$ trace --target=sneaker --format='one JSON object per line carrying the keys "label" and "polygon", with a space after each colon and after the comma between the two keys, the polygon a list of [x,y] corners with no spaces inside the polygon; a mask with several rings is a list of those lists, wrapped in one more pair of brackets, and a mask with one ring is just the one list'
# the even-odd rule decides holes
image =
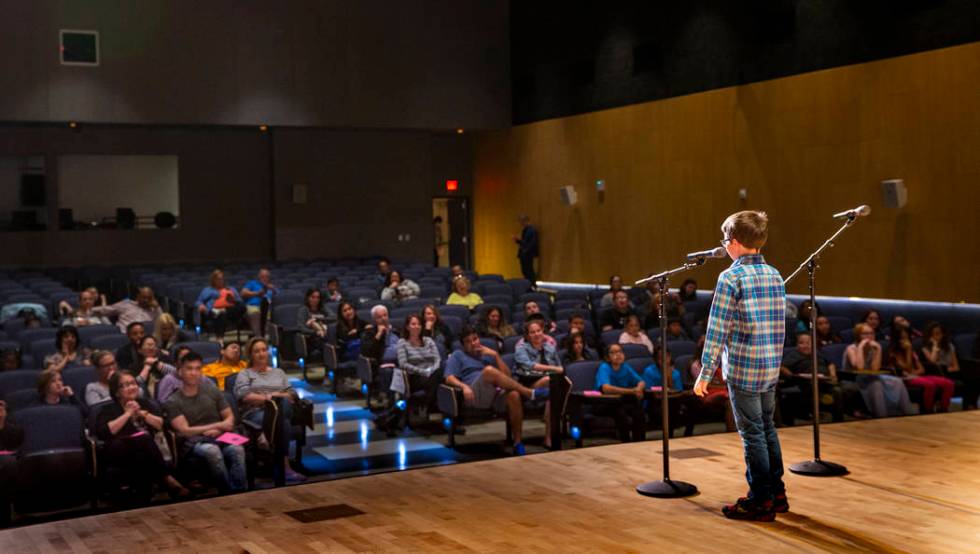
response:
{"label": "sneaker", "polygon": [[772,505],[773,512],[778,513],[785,513],[789,511],[789,505],[787,496],[785,492],[775,495],[773,500]]}
{"label": "sneaker", "polygon": [[550,392],[550,387],[539,387],[532,390],[531,400],[545,400],[549,398]]}
{"label": "sneaker", "polygon": [[513,454],[516,456],[524,456],[526,453],[525,446],[521,443],[515,443],[513,447]]}
{"label": "sneaker", "polygon": [[775,520],[775,514],[772,501],[767,501],[760,503],[750,500],[745,497],[741,497],[734,505],[726,505],[721,509],[726,518],[740,520],[744,520],[762,522],[771,522]]}
{"label": "sneaker", "polygon": [[290,467],[285,470],[285,478],[287,482],[303,482],[307,480],[306,476],[291,469]]}

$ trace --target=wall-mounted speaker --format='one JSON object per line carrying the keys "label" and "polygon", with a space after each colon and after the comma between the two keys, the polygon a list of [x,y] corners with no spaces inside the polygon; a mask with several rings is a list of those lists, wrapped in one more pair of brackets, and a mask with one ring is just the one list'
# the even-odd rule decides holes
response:
{"label": "wall-mounted speaker", "polygon": [[577,202],[577,194],[573,186],[565,186],[560,188],[560,193],[562,204],[568,206],[575,205]]}
{"label": "wall-mounted speaker", "polygon": [[907,190],[903,179],[890,179],[881,182],[882,188],[883,203],[886,208],[902,208],[906,205],[907,199]]}

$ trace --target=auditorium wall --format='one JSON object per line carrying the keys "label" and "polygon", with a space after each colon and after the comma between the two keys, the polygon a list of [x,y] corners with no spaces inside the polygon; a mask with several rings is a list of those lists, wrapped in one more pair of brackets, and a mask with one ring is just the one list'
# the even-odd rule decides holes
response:
{"label": "auditorium wall", "polygon": [[[980,302],[980,219],[980,109],[980,42],[966,45],[514,127],[477,135],[474,158],[474,250],[478,271],[520,274],[511,237],[518,212],[527,212],[541,229],[541,273],[544,280],[603,282],[615,272],[632,281],[650,272],[678,266],[685,252],[718,245],[720,221],[731,212],[749,208],[767,210],[771,219],[767,259],[787,275],[837,227],[830,214],[862,204],[871,205],[871,215],[858,221],[820,260],[819,293],[836,295]],[[880,180],[903,178],[908,189],[908,204],[900,210],[883,206]],[[724,262],[714,261],[692,273],[703,287],[711,287]],[[560,204],[559,186],[575,185],[580,203],[571,207]],[[789,285],[790,292],[806,292],[804,277]],[[596,190],[595,180],[606,181],[602,197]],[[738,197],[744,187],[748,199]]]}
{"label": "auditorium wall", "polygon": [[[280,2],[249,0],[156,0],[124,1],[0,0],[0,121],[36,122],[69,121],[116,123],[386,127],[435,129],[498,128],[510,123],[508,23],[509,3],[474,0],[416,0],[410,3],[381,0],[292,0]],[[100,34],[101,64],[97,67],[63,66],[58,61],[59,29],[97,30]]]}

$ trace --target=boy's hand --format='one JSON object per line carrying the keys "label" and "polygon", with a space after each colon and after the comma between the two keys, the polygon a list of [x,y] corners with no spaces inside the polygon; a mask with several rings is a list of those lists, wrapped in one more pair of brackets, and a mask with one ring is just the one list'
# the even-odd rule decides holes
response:
{"label": "boy's hand", "polygon": [[699,379],[695,384],[693,390],[695,394],[699,397],[704,397],[707,393],[708,386],[709,382]]}

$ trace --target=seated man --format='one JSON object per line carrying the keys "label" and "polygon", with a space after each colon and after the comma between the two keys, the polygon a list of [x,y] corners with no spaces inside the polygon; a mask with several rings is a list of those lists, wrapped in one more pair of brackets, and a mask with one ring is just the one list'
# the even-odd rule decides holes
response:
{"label": "seated man", "polygon": [[615,329],[625,329],[627,319],[631,315],[636,315],[634,309],[630,307],[629,297],[625,290],[619,290],[614,293],[613,300],[613,307],[603,312],[600,321],[600,326],[603,332]]}
{"label": "seated man", "polygon": [[691,340],[690,338],[682,326],[680,318],[676,317],[668,317],[667,338],[668,341],[679,340]]}
{"label": "seated man", "polygon": [[267,310],[279,290],[271,281],[271,271],[265,267],[259,269],[256,279],[248,281],[240,291],[240,296],[245,300],[246,318],[253,336],[264,337],[265,333],[261,316],[264,302]]}
{"label": "seated man", "polygon": [[373,322],[365,326],[361,339],[361,354],[367,357],[381,360],[387,348],[397,345],[399,338],[394,331],[389,320],[388,308],[380,304],[374,306],[371,310]]}
{"label": "seated man", "polygon": [[185,440],[180,455],[190,458],[199,458],[205,461],[218,488],[222,493],[242,491],[247,488],[245,453],[242,445],[233,445],[216,440],[224,434],[232,431],[234,426],[234,415],[223,394],[212,386],[202,386],[202,357],[194,352],[188,352],[181,360],[178,372],[182,383],[181,388],[172,394],[165,405],[172,427]]}
{"label": "seated man", "polygon": [[557,325],[554,321],[549,321],[546,315],[542,311],[540,306],[535,300],[530,300],[525,303],[524,308],[525,322],[530,321],[532,317],[537,315],[544,323],[545,332],[550,335],[557,330]]}
{"label": "seated man", "polygon": [[505,402],[514,442],[514,455],[522,455],[526,452],[522,440],[523,407],[522,399],[546,399],[550,393],[548,388],[533,389],[523,386],[512,378],[508,367],[497,352],[482,345],[477,331],[471,325],[463,326],[460,338],[463,349],[455,351],[447,360],[445,370],[445,381],[448,385],[462,389],[465,405],[472,408],[485,410],[493,408],[499,408],[501,399]]}
{"label": "seated man", "polygon": [[[138,288],[136,300],[125,299],[109,306],[94,306],[91,311],[95,316],[112,317],[117,317],[116,324],[120,330],[126,332],[131,323],[153,321],[162,314],[162,310],[151,288],[144,286]],[[121,364],[123,360],[117,360]]]}
{"label": "seated man", "polygon": [[145,328],[143,324],[139,322],[132,322],[127,327],[125,331],[130,343],[117,349],[115,353],[115,360],[119,368],[129,370],[134,366],[139,358],[139,346],[145,334]]}
{"label": "seated man", "polygon": [[202,373],[206,376],[215,379],[220,390],[225,390],[225,379],[231,375],[236,374],[246,367],[247,363],[241,360],[241,346],[239,342],[235,341],[226,341],[221,350],[221,359],[206,365],[202,369]]}
{"label": "seated man", "polygon": [[[799,413],[805,414],[809,413],[812,402],[812,377],[812,338],[809,330],[796,334],[797,343],[795,349],[789,350],[783,358],[780,369],[782,377],[790,378],[791,384],[799,386],[802,392],[803,405],[799,407]],[[818,353],[818,374],[827,378],[821,380],[819,384],[819,391],[822,396],[830,395],[832,402],[832,409],[833,421],[843,421],[844,406],[842,389],[837,379],[836,366]],[[806,374],[806,378],[798,377],[802,374]]]}

